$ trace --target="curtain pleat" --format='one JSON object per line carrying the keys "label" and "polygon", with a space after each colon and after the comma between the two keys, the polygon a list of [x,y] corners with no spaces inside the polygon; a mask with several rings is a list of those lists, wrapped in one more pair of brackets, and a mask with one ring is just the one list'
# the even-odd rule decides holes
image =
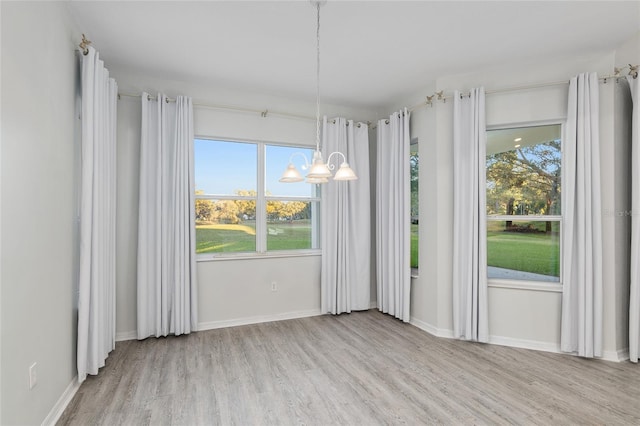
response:
{"label": "curtain pleat", "polygon": [[100,367],[104,366],[109,352],[115,348],[115,255],[116,165],[116,119],[117,85],[109,74],[95,49],[89,46],[88,53],[82,57],[82,149],[81,205],[78,323],[77,364],[79,382],[83,382],[88,374],[96,375]]}
{"label": "curtain pleat", "polygon": [[453,133],[454,175],[453,260],[453,317],[454,337],[466,340],[488,342],[488,298],[486,244],[486,145],[485,96],[483,88],[472,89],[469,96],[463,96],[458,92],[454,92],[454,126]]}
{"label": "curtain pleat", "polygon": [[410,322],[410,288],[411,284],[410,249],[410,139],[409,126],[410,114],[406,109],[392,114],[388,120],[379,120],[377,126],[376,235],[376,251],[377,303],[379,311],[389,314],[406,322]]}
{"label": "curtain pleat", "polygon": [[[336,314],[369,309],[370,301],[370,268],[371,264],[369,163],[368,125],[339,118],[328,122],[325,116],[323,123],[323,150],[326,155],[336,151],[343,152],[359,180],[347,181],[333,181],[322,186],[321,219],[321,243],[323,256],[321,276],[321,312]],[[342,162],[342,158],[338,157],[337,165]]]}
{"label": "curtain pleat", "polygon": [[632,188],[631,245],[630,297],[629,314],[629,353],[631,361],[637,363],[640,350],[640,104],[640,85],[637,78],[635,80],[631,76],[627,77],[631,91],[633,101],[632,124],[632,178],[631,182]]}
{"label": "curtain pleat", "polygon": [[585,73],[571,79],[569,88],[567,121],[564,132],[563,145],[564,164],[563,191],[564,238],[562,247],[563,287],[561,333],[561,351],[574,352],[583,357],[602,357],[603,312],[602,257],[599,129],[599,114],[598,79],[595,73]]}
{"label": "curtain pleat", "polygon": [[155,100],[146,93],[142,94],[142,115],[138,241],[138,339],[154,336],[189,334],[197,328],[197,286],[195,272],[195,203],[192,100],[179,95],[174,103],[168,101],[165,95],[159,94]]}

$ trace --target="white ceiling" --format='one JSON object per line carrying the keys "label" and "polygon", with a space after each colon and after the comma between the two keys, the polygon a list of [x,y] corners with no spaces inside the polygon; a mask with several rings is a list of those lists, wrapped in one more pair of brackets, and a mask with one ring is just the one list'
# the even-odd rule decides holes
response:
{"label": "white ceiling", "polygon": [[[515,2],[349,1],[330,0],[321,9],[321,88],[323,102],[360,107],[381,107],[424,87],[438,77],[492,67],[500,63],[526,62],[612,50],[640,30],[640,1],[587,1]],[[315,100],[315,8],[306,0],[294,1],[124,1],[71,1],[69,6],[78,26],[93,43],[109,66],[122,71],[133,71],[158,78],[236,88],[310,101]]]}
{"label": "white ceiling", "polygon": [[504,152],[513,150],[517,147],[525,147],[556,140],[561,138],[561,126],[557,124],[555,125],[549,125],[489,130],[487,132],[486,154],[491,154]]}

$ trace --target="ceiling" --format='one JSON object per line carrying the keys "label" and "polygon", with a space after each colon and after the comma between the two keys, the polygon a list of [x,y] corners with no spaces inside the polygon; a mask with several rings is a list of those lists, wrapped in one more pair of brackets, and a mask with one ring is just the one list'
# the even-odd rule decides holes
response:
{"label": "ceiling", "polygon": [[522,148],[560,139],[561,137],[561,125],[556,124],[552,125],[547,125],[489,130],[487,131],[486,152],[487,155],[509,151],[522,147]]}
{"label": "ceiling", "polygon": [[[355,107],[381,108],[427,86],[438,77],[492,67],[496,64],[539,61],[565,56],[611,51],[640,30],[640,2],[592,1],[511,2],[355,1],[330,0],[321,9],[321,90],[323,102]],[[79,28],[93,43],[109,67],[120,72],[134,72],[156,78],[241,89],[309,101],[315,100],[315,8],[307,1],[237,1],[71,1],[68,6]]]}

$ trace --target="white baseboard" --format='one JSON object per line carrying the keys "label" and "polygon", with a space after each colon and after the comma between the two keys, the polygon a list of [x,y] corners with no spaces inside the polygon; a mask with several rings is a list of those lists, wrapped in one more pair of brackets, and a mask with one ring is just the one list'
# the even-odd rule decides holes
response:
{"label": "white baseboard", "polygon": [[452,330],[444,329],[440,329],[432,325],[420,320],[411,317],[410,323],[420,329],[428,333],[437,337],[448,338],[454,338]]}
{"label": "white baseboard", "polygon": [[560,350],[560,346],[558,343],[538,341],[499,336],[490,336],[488,344],[494,344],[504,346],[540,351],[556,353],[562,353]]}
{"label": "white baseboard", "polygon": [[[495,336],[490,336],[489,344],[494,344],[512,347],[542,351],[562,354],[565,355],[577,356],[577,353],[570,353],[561,351],[559,343],[544,342],[510,338],[509,337]],[[596,358],[608,361],[618,362],[622,362],[629,359],[629,352],[627,348],[615,351],[603,351],[603,356]]]}
{"label": "white baseboard", "polygon": [[135,331],[120,332],[116,333],[116,337],[115,338],[116,342],[123,341],[132,340],[136,340],[137,338],[137,331],[133,330]]}
{"label": "white baseboard", "polygon": [[51,426],[55,425],[74,396],[78,390],[80,386],[77,375],[75,376],[72,381],[67,387],[56,403],[42,423],[42,426]]}
{"label": "white baseboard", "polygon": [[[488,344],[493,344],[512,347],[558,353],[560,352],[559,344],[521,339],[517,339],[499,336],[490,336]],[[453,330],[447,329],[440,329],[430,324],[412,317],[410,323],[420,329],[434,336],[439,337],[453,339],[454,337]]]}
{"label": "white baseboard", "polygon": [[[560,351],[560,343],[538,341],[499,336],[490,336],[488,343],[498,345],[524,349],[533,350],[570,355],[577,355]],[[452,330],[444,329],[440,329],[432,325],[418,319],[412,318],[409,323],[428,333],[437,337],[448,338],[454,338]],[[627,348],[615,351],[603,351],[603,355],[600,359],[617,362],[625,361],[629,359],[629,350]]]}
{"label": "white baseboard", "polygon": [[[321,309],[313,309],[315,310],[301,311],[297,311],[270,315],[250,317],[227,320],[204,322],[199,323],[198,326],[197,331],[201,331],[222,328],[277,321],[316,316],[321,315]],[[129,331],[116,333],[116,341],[120,341],[133,340],[137,339],[137,331]]]}
{"label": "white baseboard", "polygon": [[625,361],[630,359],[629,354],[629,350],[628,348],[624,348],[616,351],[603,351],[603,355],[602,359],[610,361],[620,362]]}
{"label": "white baseboard", "polygon": [[321,309],[312,309],[314,310],[301,311],[297,311],[277,314],[251,317],[227,320],[204,322],[198,324],[198,331],[208,330],[222,328],[254,324],[292,319],[316,316],[321,315]]}

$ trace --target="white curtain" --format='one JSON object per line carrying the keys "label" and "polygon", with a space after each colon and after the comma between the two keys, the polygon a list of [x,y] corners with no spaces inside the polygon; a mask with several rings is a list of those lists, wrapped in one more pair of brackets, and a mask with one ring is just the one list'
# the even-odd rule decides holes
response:
{"label": "white curtain", "polygon": [[116,196],[116,119],[117,85],[93,48],[89,46],[87,54],[83,56],[81,77],[82,95],[82,135],[81,148],[82,154],[79,285],[77,356],[78,381],[83,382],[88,374],[96,375],[100,367],[104,366],[109,352],[115,348],[115,218]]}
{"label": "white curtain", "polygon": [[410,249],[410,120],[410,114],[406,108],[402,111],[393,113],[388,120],[379,120],[377,124],[377,177],[376,186],[377,190],[376,211],[377,304],[380,311],[387,313],[406,322],[410,322],[410,288],[411,284]]}
{"label": "white curtain", "polygon": [[585,73],[571,79],[569,89],[567,122],[564,130],[563,147],[564,163],[563,192],[564,237],[562,247],[563,295],[562,301],[561,350],[567,352],[576,352],[580,356],[587,357],[602,356],[603,312],[602,259],[599,128],[599,110],[598,79],[595,73]]}
{"label": "white curtain", "polygon": [[197,328],[197,295],[195,257],[195,205],[192,100],[179,95],[175,102],[169,102],[165,95],[159,94],[155,99],[143,92],[142,107],[138,249],[138,275],[137,290],[138,340],[151,336],[159,336],[187,334]]}
{"label": "white curtain", "polygon": [[[357,123],[340,118],[328,122],[325,116],[323,123],[323,149],[325,156],[338,150],[347,156],[347,161],[358,177],[357,181],[332,181],[322,186],[321,225],[322,264],[321,273],[321,308],[323,313],[338,314],[355,310],[367,310],[370,306],[370,270],[371,264],[370,217],[371,213],[369,179],[369,150],[368,127],[365,123]],[[344,160],[339,156],[331,163],[339,165]]]}
{"label": "white curtain", "polygon": [[453,318],[454,336],[460,339],[483,342],[488,342],[488,298],[486,244],[486,140],[485,97],[484,88],[477,88],[470,91],[469,96],[454,92],[454,118],[453,141],[454,168],[453,185],[454,194],[453,229]]}
{"label": "white curtain", "polygon": [[632,136],[632,205],[631,228],[631,270],[629,324],[629,350],[630,360],[637,363],[640,350],[640,85],[637,80],[627,76],[633,99]]}

